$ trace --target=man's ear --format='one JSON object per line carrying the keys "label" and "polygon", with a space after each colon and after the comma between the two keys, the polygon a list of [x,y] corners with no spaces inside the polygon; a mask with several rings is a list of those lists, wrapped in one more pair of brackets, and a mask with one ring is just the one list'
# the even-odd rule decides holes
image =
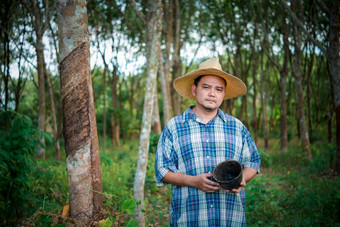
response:
{"label": "man's ear", "polygon": [[195,98],[196,95],[196,86],[194,83],[191,88],[192,94]]}

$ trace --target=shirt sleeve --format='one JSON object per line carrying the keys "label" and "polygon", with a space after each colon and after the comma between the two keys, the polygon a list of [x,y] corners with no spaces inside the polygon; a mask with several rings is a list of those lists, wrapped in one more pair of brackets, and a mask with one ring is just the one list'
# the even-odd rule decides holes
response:
{"label": "shirt sleeve", "polygon": [[165,127],[165,128],[162,133],[158,143],[157,148],[155,160],[155,167],[156,185],[158,186],[162,186],[167,184],[168,183],[162,181],[163,178],[168,172],[170,170],[173,172],[179,172],[177,168],[177,157],[176,153],[173,148],[173,139],[168,127]]}
{"label": "shirt sleeve", "polygon": [[261,159],[255,143],[250,134],[248,130],[244,125],[243,127],[243,132],[242,130],[243,138],[243,163],[242,163],[244,167],[250,167],[256,170],[259,174],[260,170]]}

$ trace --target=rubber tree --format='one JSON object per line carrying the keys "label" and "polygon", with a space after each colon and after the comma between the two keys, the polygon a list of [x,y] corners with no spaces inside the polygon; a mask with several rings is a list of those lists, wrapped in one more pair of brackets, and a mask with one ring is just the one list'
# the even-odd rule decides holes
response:
{"label": "rubber tree", "polygon": [[92,84],[90,72],[90,56],[88,26],[87,10],[85,0],[76,0],[72,1],[62,0],[58,0],[57,5],[59,40],[61,93],[63,118],[63,133],[65,141],[66,158],[69,184],[69,190],[70,212],[71,216],[87,225],[89,225],[92,218],[102,210],[102,187],[100,163],[97,129],[93,96]]}
{"label": "rubber tree", "polygon": [[339,41],[340,27],[339,19],[340,1],[330,1],[324,2],[322,1],[318,2],[318,7],[328,18],[328,32],[326,33],[329,37],[323,37],[325,42],[321,42],[313,37],[307,29],[306,29],[304,24],[294,12],[285,0],[281,0],[283,6],[289,15],[294,24],[302,31],[304,35],[316,45],[325,55],[329,63],[330,67],[330,72],[332,80],[332,86],[334,98],[334,102],[336,118],[336,142],[337,148],[336,165],[335,169],[338,174],[340,174],[340,54],[339,56],[340,48],[340,39]]}
{"label": "rubber tree", "polygon": [[138,226],[145,226],[145,217],[142,211],[144,204],[144,191],[145,179],[147,167],[149,144],[151,127],[156,85],[156,81],[159,57],[161,37],[162,19],[162,0],[152,0],[148,2],[149,11],[147,15],[143,13],[140,7],[138,7],[135,1],[131,0],[133,6],[140,19],[142,20],[146,28],[146,45],[147,67],[147,75],[148,75],[145,94],[140,139],[139,154],[137,166],[135,175],[133,192],[135,200],[142,202],[135,211],[134,217],[138,222]]}
{"label": "rubber tree", "polygon": [[[44,48],[43,37],[46,30],[48,29],[51,11],[51,8],[49,4],[49,0],[44,1],[34,0],[32,1],[22,0],[23,4],[27,8],[31,21],[33,29],[35,33],[36,38],[34,43],[35,51],[36,49],[37,62],[39,98],[39,104],[38,127],[39,131],[45,131],[45,116],[46,112],[45,107],[46,102],[45,99],[45,77],[46,67],[44,53]],[[39,140],[42,146],[38,145],[38,157],[45,158],[45,139],[43,135]]]}

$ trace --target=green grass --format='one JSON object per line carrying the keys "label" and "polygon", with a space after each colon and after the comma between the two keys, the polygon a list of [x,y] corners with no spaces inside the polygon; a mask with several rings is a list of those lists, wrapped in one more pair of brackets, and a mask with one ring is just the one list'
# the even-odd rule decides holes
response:
{"label": "green grass", "polygon": [[[335,176],[331,169],[334,164],[334,144],[320,143],[312,146],[314,161],[309,161],[300,151],[297,145],[291,144],[286,154],[281,154],[277,146],[266,153],[262,148],[260,151],[263,161],[260,174],[246,185],[246,214],[248,226],[334,226],[339,223],[340,191],[340,183],[339,178]],[[102,218],[109,224],[114,223],[120,227],[132,222],[131,208],[133,199],[133,184],[138,155],[138,140],[123,145],[119,148],[108,145],[106,151],[100,151],[104,205],[104,210]],[[23,205],[24,211],[23,225],[33,224],[39,226],[47,226],[54,223],[60,226],[66,226],[73,221],[69,218],[62,220],[61,215],[62,209],[68,202],[68,188],[66,163],[54,161],[52,156],[47,160],[36,160],[30,176],[30,192],[27,196],[28,203]],[[145,187],[145,213],[148,226],[168,226],[170,218],[168,211],[171,198],[170,186],[156,188],[154,173],[154,147],[156,143],[152,142],[150,150]],[[46,152],[54,153],[48,148]]]}

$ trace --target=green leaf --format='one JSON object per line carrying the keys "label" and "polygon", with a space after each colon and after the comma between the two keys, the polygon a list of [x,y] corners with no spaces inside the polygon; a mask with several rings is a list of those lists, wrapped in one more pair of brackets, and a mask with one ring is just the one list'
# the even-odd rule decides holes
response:
{"label": "green leaf", "polygon": [[102,227],[110,227],[114,224],[113,223],[110,219],[111,218],[108,218],[104,220],[100,220],[99,222],[99,226]]}
{"label": "green leaf", "polygon": [[134,227],[138,226],[138,222],[134,219],[130,220],[126,225],[128,227]]}
{"label": "green leaf", "polygon": [[121,208],[122,211],[127,211],[129,215],[132,215],[134,212],[137,206],[135,200],[133,199],[129,199],[131,200],[125,200],[122,205]]}

